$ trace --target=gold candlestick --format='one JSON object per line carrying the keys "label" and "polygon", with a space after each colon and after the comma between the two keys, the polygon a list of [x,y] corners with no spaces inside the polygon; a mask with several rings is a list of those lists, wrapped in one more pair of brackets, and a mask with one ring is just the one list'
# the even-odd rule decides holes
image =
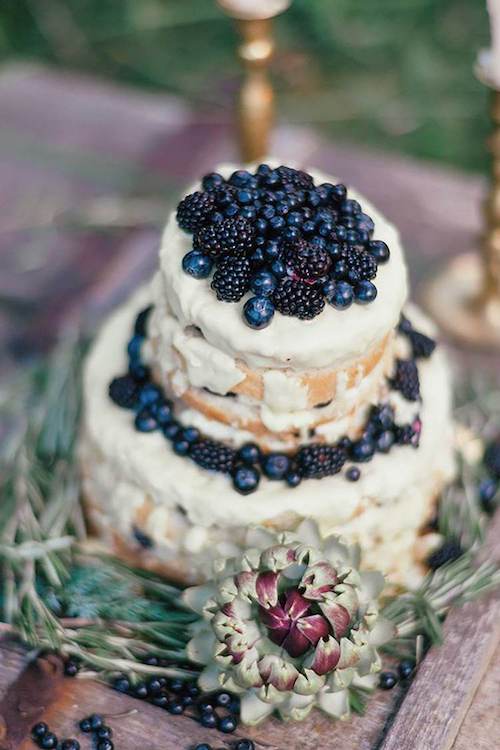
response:
{"label": "gold candlestick", "polygon": [[491,116],[493,124],[493,131],[489,139],[489,147],[492,157],[491,184],[484,208],[486,224],[484,233],[480,240],[480,252],[473,252],[457,257],[427,288],[426,297],[429,308],[443,330],[458,340],[471,345],[492,349],[500,349],[500,89],[488,73],[487,59],[482,58],[478,64],[477,73],[480,80],[491,88]]}
{"label": "gold candlestick", "polygon": [[238,106],[238,135],[242,159],[246,162],[255,161],[266,156],[268,152],[270,135],[274,119],[274,94],[268,71],[274,48],[272,32],[272,18],[288,8],[292,0],[218,0],[219,6],[236,21],[242,40],[238,50],[239,57],[244,67],[244,78],[240,90]]}

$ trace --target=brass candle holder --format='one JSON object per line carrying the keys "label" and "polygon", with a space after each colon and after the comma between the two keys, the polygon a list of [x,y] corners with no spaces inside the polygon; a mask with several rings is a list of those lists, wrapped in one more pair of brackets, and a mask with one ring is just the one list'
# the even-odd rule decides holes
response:
{"label": "brass candle holder", "polygon": [[238,134],[241,154],[243,161],[248,162],[259,160],[268,154],[270,137],[274,120],[274,92],[269,76],[269,66],[274,50],[274,42],[272,32],[272,19],[289,7],[291,0],[217,0],[218,4],[236,23],[242,38],[238,53],[244,68],[244,78],[240,89],[238,105]]}
{"label": "brass candle holder", "polygon": [[484,207],[486,228],[480,240],[480,252],[474,251],[457,257],[427,286],[426,299],[428,307],[443,330],[458,341],[483,348],[500,350],[500,87],[489,74],[488,57],[481,56],[477,69],[478,78],[491,89],[491,114],[493,130],[488,143],[492,158],[491,183]]}

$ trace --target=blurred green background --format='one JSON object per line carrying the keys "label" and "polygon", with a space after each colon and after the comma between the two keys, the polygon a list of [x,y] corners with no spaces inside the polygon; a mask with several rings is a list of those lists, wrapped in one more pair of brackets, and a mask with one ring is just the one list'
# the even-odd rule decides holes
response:
{"label": "blurred green background", "polygon": [[[346,140],[438,161],[470,170],[485,170],[487,162],[483,140],[487,132],[487,92],[474,78],[472,70],[477,50],[488,43],[487,14],[483,0],[294,0],[291,10],[275,22],[279,48],[273,67],[281,119],[296,124],[310,124],[338,141]],[[230,23],[210,0],[2,0],[0,12],[0,54],[3,61],[34,59],[151,89],[179,94],[199,107],[219,110],[227,116],[238,82],[239,71],[233,60],[237,37]]]}

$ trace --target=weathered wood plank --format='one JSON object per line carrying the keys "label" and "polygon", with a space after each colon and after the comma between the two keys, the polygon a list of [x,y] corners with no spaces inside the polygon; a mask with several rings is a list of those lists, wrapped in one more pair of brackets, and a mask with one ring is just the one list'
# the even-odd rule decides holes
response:
{"label": "weathered wood plank", "polygon": [[[471,602],[459,609],[450,613],[444,627],[445,636],[443,645],[430,651],[420,668],[404,701],[393,721],[386,738],[381,746],[381,750],[450,750],[455,740],[480,683],[490,666],[492,658],[500,643],[500,592],[475,602]],[[493,556],[498,559],[500,552],[498,541],[500,537],[500,514],[497,514],[489,530],[488,544]]]}
{"label": "weathered wood plank", "polygon": [[500,748],[500,709],[499,705],[500,691],[500,647],[498,647],[492,660],[475,695],[470,708],[461,726],[453,746],[453,750],[490,750]]}

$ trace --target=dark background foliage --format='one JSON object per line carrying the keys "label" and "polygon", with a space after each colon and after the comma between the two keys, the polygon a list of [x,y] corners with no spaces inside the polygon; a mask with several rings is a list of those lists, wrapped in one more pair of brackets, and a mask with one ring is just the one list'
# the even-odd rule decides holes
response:
{"label": "dark background foliage", "polygon": [[[486,4],[478,0],[295,0],[290,10],[275,23],[280,48],[272,68],[279,96],[280,118],[297,124],[310,124],[340,141],[344,139],[440,161],[472,170],[485,168],[484,137],[487,131],[487,93],[472,75],[476,51],[488,43]],[[37,60],[155,90],[178,93],[198,106],[227,112],[238,83],[238,69],[234,64],[235,30],[211,0],[2,0],[0,10],[0,54],[4,62],[15,58]]]}

